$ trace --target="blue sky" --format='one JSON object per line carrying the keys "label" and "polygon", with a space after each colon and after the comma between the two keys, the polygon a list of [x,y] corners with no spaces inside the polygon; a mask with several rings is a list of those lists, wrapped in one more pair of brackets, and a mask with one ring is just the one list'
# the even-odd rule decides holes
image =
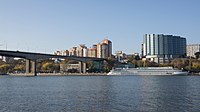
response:
{"label": "blue sky", "polygon": [[143,40],[143,35],[147,33],[159,33],[177,35],[182,36],[187,38],[187,43],[200,43],[200,0],[0,0],[0,49],[6,49],[6,44],[8,50],[15,50],[41,52],[52,53],[57,50],[64,50],[80,44],[85,44],[90,47],[107,37],[109,39],[113,42],[113,53],[118,50],[122,50],[126,53],[140,52],[140,47]]}

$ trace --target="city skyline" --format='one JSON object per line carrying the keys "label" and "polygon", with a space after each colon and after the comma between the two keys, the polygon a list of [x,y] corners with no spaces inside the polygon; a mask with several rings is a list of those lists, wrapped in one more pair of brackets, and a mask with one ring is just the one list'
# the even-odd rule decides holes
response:
{"label": "city skyline", "polygon": [[62,0],[58,1],[48,0],[36,0],[32,1],[18,0],[19,1],[11,0],[0,0],[0,49],[31,51],[51,53],[58,50],[64,50],[80,44],[85,44],[88,46],[99,42],[105,38],[107,38],[113,42],[113,53],[116,51],[122,51],[128,53],[140,52],[144,34],[157,34],[178,35],[187,38],[187,44],[196,44],[200,43],[199,33],[198,29],[200,29],[200,14],[198,13],[200,1],[196,0],[188,1],[176,0],[162,1],[158,0],[148,1],[142,0],[112,1],[106,1],[78,0],[72,1]]}
{"label": "city skyline", "polygon": [[93,44],[93,45],[89,47],[84,44],[80,44],[79,46],[73,46],[72,48],[64,50],[59,50],[54,52],[55,55],[73,56],[84,57],[88,57],[103,58],[111,58],[112,56],[112,42],[110,40],[106,39],[103,40],[99,43]]}

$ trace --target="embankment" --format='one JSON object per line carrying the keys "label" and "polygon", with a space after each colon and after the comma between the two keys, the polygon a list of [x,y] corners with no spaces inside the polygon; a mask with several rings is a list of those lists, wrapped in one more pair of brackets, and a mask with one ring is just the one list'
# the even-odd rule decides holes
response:
{"label": "embankment", "polygon": [[[37,76],[103,76],[107,75],[107,73],[37,73]],[[19,74],[8,74],[11,76],[35,76],[32,74],[21,73]]]}

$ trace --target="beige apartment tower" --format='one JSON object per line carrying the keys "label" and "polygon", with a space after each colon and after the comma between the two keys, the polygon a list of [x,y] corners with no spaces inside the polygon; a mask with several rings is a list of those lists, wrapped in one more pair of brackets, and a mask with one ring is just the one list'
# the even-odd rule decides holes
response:
{"label": "beige apartment tower", "polygon": [[97,45],[97,58],[108,58],[112,56],[112,42],[110,40],[106,39],[103,40],[103,41],[98,44]]}

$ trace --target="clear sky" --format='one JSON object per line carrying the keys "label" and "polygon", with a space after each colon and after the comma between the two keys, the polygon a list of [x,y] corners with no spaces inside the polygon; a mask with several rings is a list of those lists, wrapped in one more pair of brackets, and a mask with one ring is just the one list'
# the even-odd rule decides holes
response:
{"label": "clear sky", "polygon": [[118,50],[122,50],[126,53],[140,52],[140,47],[143,40],[143,35],[147,33],[159,33],[176,35],[186,37],[187,39],[187,43],[200,43],[200,0],[0,0],[0,49],[4,49],[13,50],[41,52],[52,53],[57,50],[64,50],[80,44],[86,44],[88,48],[99,42],[105,38],[107,38],[113,42],[113,53]]}

